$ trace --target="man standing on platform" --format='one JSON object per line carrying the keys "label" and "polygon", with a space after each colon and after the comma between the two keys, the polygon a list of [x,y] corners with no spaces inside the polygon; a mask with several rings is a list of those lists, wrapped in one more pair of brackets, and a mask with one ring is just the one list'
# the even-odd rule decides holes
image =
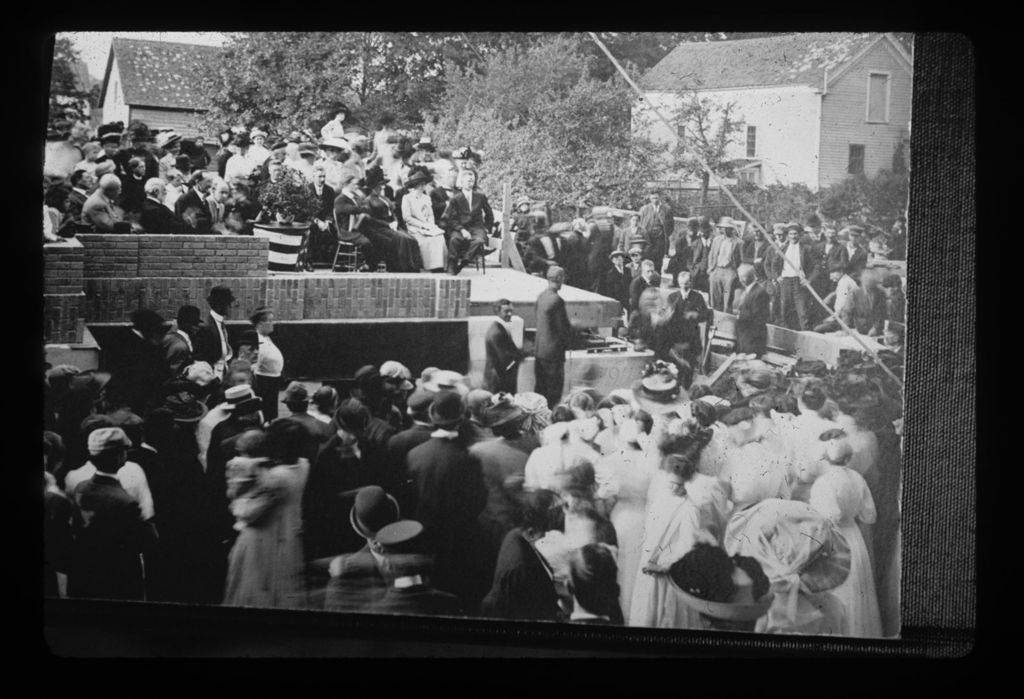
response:
{"label": "man standing on platform", "polygon": [[674,219],[671,209],[666,203],[662,202],[660,192],[653,191],[649,195],[649,203],[644,205],[639,212],[638,228],[645,242],[643,257],[654,262],[656,271],[660,274],[663,268],[663,261],[668,248],[668,241],[674,230]]}
{"label": "man standing on platform", "polygon": [[787,242],[783,252],[785,258],[780,278],[780,295],[782,318],[784,325],[792,330],[811,330],[807,291],[803,288],[800,277],[800,273],[809,278],[814,268],[814,253],[810,246],[803,243],[801,239],[802,231],[798,223],[791,223],[786,228]]}
{"label": "man standing on platform", "polygon": [[549,407],[554,407],[561,399],[564,381],[565,351],[570,348],[572,329],[567,313],[564,301],[558,293],[564,282],[565,274],[561,267],[551,266],[547,272],[548,288],[539,295],[535,309],[537,327],[535,345],[535,392],[547,398]]}
{"label": "man standing on platform", "polygon": [[737,277],[737,269],[740,264],[741,242],[736,235],[736,227],[731,218],[723,215],[717,226],[724,233],[712,239],[708,259],[708,264],[710,287],[710,303],[715,310],[726,312],[731,307],[732,293]]}
{"label": "man standing on platform", "polygon": [[517,380],[518,366],[524,356],[522,350],[516,346],[510,332],[510,324],[513,313],[513,306],[510,300],[502,298],[495,304],[496,318],[486,333],[485,340],[486,363],[484,373],[484,388],[493,393],[506,392],[514,394],[517,392]]}

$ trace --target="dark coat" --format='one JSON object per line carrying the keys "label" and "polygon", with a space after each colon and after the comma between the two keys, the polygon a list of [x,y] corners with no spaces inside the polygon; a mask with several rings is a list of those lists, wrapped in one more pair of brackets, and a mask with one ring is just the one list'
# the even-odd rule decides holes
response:
{"label": "dark coat", "polygon": [[563,618],[555,588],[547,567],[538,553],[524,536],[522,529],[516,528],[508,533],[503,541],[494,573],[492,587],[481,604],[481,616],[506,619],[559,621]]}
{"label": "dark coat", "polygon": [[661,202],[656,210],[653,204],[648,203],[642,206],[639,212],[638,228],[646,240],[648,247],[661,241],[666,243],[674,231],[674,215],[668,203]]}
{"label": "dark coat", "polygon": [[[206,317],[193,338],[193,356],[195,360],[208,362],[212,366],[221,358],[222,348],[220,332],[213,317],[208,313]],[[227,329],[225,325],[225,334]]]}
{"label": "dark coat", "polygon": [[656,272],[650,282],[638,275],[630,282],[629,295],[629,310],[632,312],[637,310],[639,299],[644,290],[650,287],[660,288],[660,276]]}
{"label": "dark coat", "polygon": [[433,616],[463,616],[463,608],[457,597],[433,588],[429,585],[423,584],[401,589],[393,587],[389,588],[381,599],[368,607],[365,611],[372,613]]}
{"label": "dark coat", "polygon": [[849,253],[846,247],[842,244],[838,242],[834,244],[830,250],[826,253],[826,242],[819,243],[818,253],[820,260],[819,266],[817,271],[820,270],[819,276],[828,277],[832,264],[841,264],[845,267],[849,265]]}
{"label": "dark coat", "polygon": [[121,177],[122,189],[119,203],[122,209],[127,213],[136,213],[140,211],[143,203],[147,198],[144,191],[145,178],[139,179],[130,174]]}
{"label": "dark coat", "polygon": [[[801,242],[796,243],[800,245],[800,254],[802,271],[809,281],[814,275],[818,260],[818,256],[813,246],[808,244]],[[789,268],[785,260],[781,260],[777,263],[781,265],[781,270],[784,271]],[[784,256],[790,244],[787,242],[782,250]]]}
{"label": "dark coat", "polygon": [[446,210],[448,202],[451,197],[450,192],[442,187],[434,187],[430,194],[432,208],[433,210],[435,221],[440,221]]}
{"label": "dark coat", "polygon": [[177,215],[161,203],[157,202],[147,196],[141,204],[140,213],[140,224],[146,233],[153,234],[182,234],[188,232],[186,223]]}
{"label": "dark coat", "polygon": [[613,267],[606,271],[602,279],[598,292],[602,295],[617,300],[622,305],[623,309],[628,309],[630,298],[630,286],[632,279],[629,267],[624,267],[622,273]]}
{"label": "dark coat", "polygon": [[158,399],[159,388],[171,375],[164,359],[163,351],[160,345],[155,345],[131,332],[124,341],[118,344],[115,359],[111,359],[111,378],[106,388],[107,394],[116,401],[122,401],[138,415],[144,415],[151,403]]}
{"label": "dark coat", "polygon": [[564,360],[565,351],[570,348],[573,332],[564,301],[559,294],[549,286],[539,296],[535,305],[536,328],[535,357],[540,360]]}
{"label": "dark coat", "polygon": [[588,244],[581,234],[574,232],[563,237],[563,263],[566,273],[566,283],[575,287],[583,289],[588,289],[590,285],[590,279],[588,273]]}
{"label": "dark coat", "polygon": [[412,426],[395,434],[387,442],[387,455],[390,487],[384,488],[397,499],[402,513],[411,512],[415,506],[416,498],[415,484],[410,475],[407,463],[408,452],[430,439],[430,435],[434,430],[434,426],[422,424],[413,424]]}
{"label": "dark coat", "polygon": [[866,268],[868,260],[868,255],[867,250],[862,247],[859,247],[851,254],[847,251],[849,255],[848,268],[848,273],[853,274]]}
{"label": "dark coat", "polygon": [[310,470],[302,498],[303,538],[307,560],[337,555],[357,550],[365,541],[359,534],[353,531],[349,518],[355,490],[371,483],[362,460],[352,455],[339,453],[339,439],[335,434],[324,446]]}
{"label": "dark coat", "polygon": [[516,393],[518,369],[518,365],[524,357],[523,352],[517,347],[508,331],[502,323],[495,321],[488,330],[485,336],[485,345],[486,361],[484,373],[484,388],[493,393],[503,392]]}
{"label": "dark coat", "polygon": [[459,442],[442,438],[432,438],[410,451],[407,458],[410,474],[415,482],[417,501],[413,517],[423,525],[424,546],[435,556],[433,582],[438,588],[457,595],[467,611],[475,611],[487,589],[489,573],[481,563],[482,537],[479,530],[478,517],[486,505],[487,493],[479,461]]}
{"label": "dark coat", "polygon": [[[674,305],[673,324],[677,323],[678,333],[676,341],[687,345],[685,355],[689,358],[696,359],[701,356],[703,345],[699,323],[709,323],[713,318],[713,313],[709,308],[701,293],[692,289],[684,298],[681,291],[670,298],[670,303]],[[696,318],[692,319],[686,318],[686,313],[696,313]]]}
{"label": "dark coat", "polygon": [[[565,264],[566,241],[557,234],[539,233],[528,239],[524,255],[524,265],[529,274],[545,275],[547,270],[552,264],[561,266]],[[545,240],[549,241],[551,252],[549,252],[545,244]]]}
{"label": "dark coat", "polygon": [[178,375],[193,362],[193,355],[188,343],[178,332],[171,331],[166,334],[161,341],[161,345],[165,362],[171,375],[176,376]]}
{"label": "dark coat", "polygon": [[755,282],[748,291],[744,291],[736,311],[737,318],[735,326],[736,342],[736,352],[741,353],[752,353],[758,356],[762,355],[767,349],[767,325],[770,315],[770,297],[760,282]]}
{"label": "dark coat", "polygon": [[369,607],[382,601],[388,591],[389,581],[381,570],[367,544],[357,551],[341,556],[339,575],[330,579],[326,586],[324,609],[331,611],[365,612]]}
{"label": "dark coat", "polygon": [[757,280],[762,281],[768,278],[764,263],[766,254],[771,248],[770,243],[765,239],[758,240],[752,237],[742,243],[741,250],[741,261],[746,264],[753,265]]}
{"label": "dark coat", "polygon": [[[194,188],[189,188],[187,192],[177,199],[175,203],[175,214],[186,223],[187,228],[185,232],[195,234],[209,234],[212,226],[212,220],[209,208],[203,195]],[[191,216],[192,222],[188,221]]]}
{"label": "dark coat", "polygon": [[82,212],[84,205],[88,198],[88,194],[73,188],[68,194],[67,203],[67,210],[69,215],[76,221],[80,221]]}
{"label": "dark coat", "polygon": [[44,596],[58,596],[59,592],[57,572],[68,574],[73,545],[71,525],[73,510],[71,501],[60,493],[45,491],[44,496]]}
{"label": "dark coat", "polygon": [[140,555],[153,540],[152,530],[143,520],[139,505],[122,487],[115,476],[98,473],[91,479],[78,484],[72,496],[75,504],[74,541],[68,584],[68,596],[113,599],[142,600],[144,593],[143,576]]}
{"label": "dark coat", "polygon": [[587,266],[590,283],[590,290],[600,293],[599,289],[604,276],[612,266],[609,256],[613,249],[614,241],[614,225],[609,221],[603,219],[589,225],[589,230]]}
{"label": "dark coat", "polygon": [[494,216],[486,195],[479,192],[472,192],[472,204],[467,200],[465,194],[460,190],[449,200],[440,220],[440,225],[451,234],[464,229],[471,231],[475,228],[482,228],[489,232],[494,222]]}
{"label": "dark coat", "polygon": [[319,452],[330,438],[335,435],[335,431],[330,424],[321,421],[306,412],[302,413],[294,413],[288,416],[278,418],[271,423],[271,425],[278,423],[294,423],[300,425],[305,431],[307,436],[304,440],[304,447],[302,455],[313,465]]}

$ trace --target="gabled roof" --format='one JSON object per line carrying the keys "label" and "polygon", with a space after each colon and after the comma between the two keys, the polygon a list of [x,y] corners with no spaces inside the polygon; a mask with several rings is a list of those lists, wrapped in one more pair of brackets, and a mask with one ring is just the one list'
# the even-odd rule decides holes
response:
{"label": "gabled roof", "polygon": [[793,85],[805,85],[822,88],[827,73],[830,77],[850,64],[875,42],[881,40],[891,43],[895,52],[909,65],[910,61],[904,48],[887,35],[878,33],[803,33],[742,40],[682,43],[642,77],[639,87],[651,91],[671,91]]}
{"label": "gabled roof", "polygon": [[197,110],[206,110],[204,101],[195,88],[194,69],[218,57],[221,51],[219,47],[115,37],[112,41],[102,86],[101,105],[107,93],[113,61],[117,61],[125,105]]}

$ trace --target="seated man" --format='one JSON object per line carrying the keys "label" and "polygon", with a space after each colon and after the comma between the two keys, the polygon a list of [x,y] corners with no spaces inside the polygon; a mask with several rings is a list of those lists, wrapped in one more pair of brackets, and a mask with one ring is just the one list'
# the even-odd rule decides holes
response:
{"label": "seated man", "polygon": [[129,233],[131,229],[131,224],[124,220],[124,212],[116,203],[120,196],[122,187],[121,181],[115,174],[107,173],[100,178],[98,189],[86,200],[82,210],[82,219],[83,223],[92,225],[95,231],[101,233]]}
{"label": "seated man", "polygon": [[162,203],[166,195],[166,186],[161,178],[150,178],[145,184],[144,188],[146,197],[141,206],[140,224],[145,233],[158,234],[183,234],[188,225],[170,209]]}

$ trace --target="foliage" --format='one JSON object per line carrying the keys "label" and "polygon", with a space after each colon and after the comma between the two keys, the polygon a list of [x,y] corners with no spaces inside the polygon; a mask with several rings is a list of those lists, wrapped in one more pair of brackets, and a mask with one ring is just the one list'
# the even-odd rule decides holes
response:
{"label": "foliage", "polygon": [[319,202],[301,173],[290,168],[283,168],[281,178],[276,182],[265,182],[260,189],[258,197],[260,203],[268,212],[290,220],[305,222],[312,220],[319,207]]}
{"label": "foliage", "polygon": [[550,35],[533,46],[504,48],[487,56],[481,72],[453,67],[447,74],[446,89],[435,110],[429,113],[424,132],[447,144],[467,145],[485,154],[480,171],[480,188],[495,193],[507,181],[515,194],[525,193],[533,198],[546,200],[553,205],[588,206],[604,203],[626,207],[640,203],[644,183],[656,175],[655,145],[633,136],[630,127],[631,92],[626,84],[616,79],[604,82],[592,77],[592,59],[579,50],[576,40]]}
{"label": "foliage", "polygon": [[50,79],[48,127],[52,128],[55,122],[64,119],[76,121],[85,120],[89,109],[97,104],[100,86],[95,84],[91,90],[83,89],[77,69],[80,58],[69,37],[57,37],[55,41]]}
{"label": "foliage", "polygon": [[907,173],[897,174],[883,170],[873,178],[860,175],[850,177],[821,191],[820,211],[826,218],[855,222],[881,224],[892,221],[899,215],[905,215],[909,196],[909,177]]}

